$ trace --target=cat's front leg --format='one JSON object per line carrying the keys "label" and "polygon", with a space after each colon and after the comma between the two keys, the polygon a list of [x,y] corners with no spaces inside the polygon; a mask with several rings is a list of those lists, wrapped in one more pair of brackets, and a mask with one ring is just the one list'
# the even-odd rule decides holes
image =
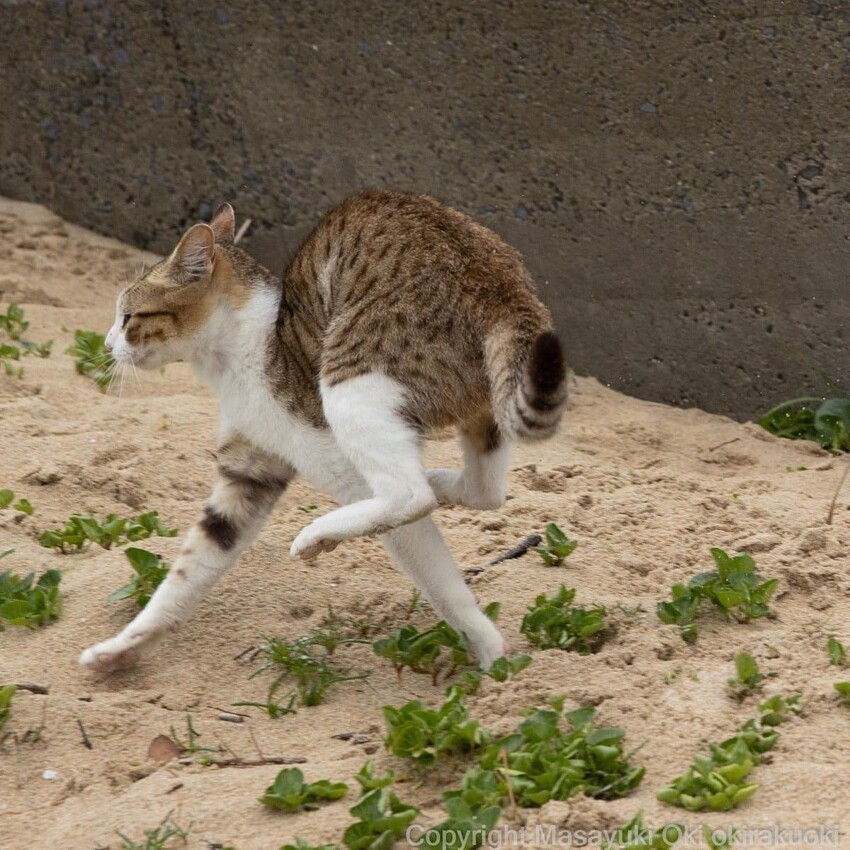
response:
{"label": "cat's front leg", "polygon": [[176,631],[191,615],[218,578],[234,564],[240,554],[253,542],[277,499],[294,475],[294,470],[283,462],[257,449],[239,435],[229,435],[217,452],[218,480],[202,517],[189,531],[174,565],[143,611],[115,637],[84,650],[79,662],[89,669],[105,672],[132,666],[144,655],[148,653],[170,632]]}

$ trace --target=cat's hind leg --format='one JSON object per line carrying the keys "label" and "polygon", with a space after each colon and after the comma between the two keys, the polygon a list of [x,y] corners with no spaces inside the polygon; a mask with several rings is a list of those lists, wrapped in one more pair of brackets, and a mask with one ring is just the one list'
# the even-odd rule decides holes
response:
{"label": "cat's hind leg", "polygon": [[506,479],[510,462],[511,442],[502,436],[493,421],[489,419],[461,428],[460,440],[464,463],[462,470],[450,469],[427,469],[427,478],[440,504],[456,504],[471,508],[488,510],[497,509],[504,504],[506,492]]}
{"label": "cat's hind leg", "polygon": [[438,614],[457,631],[465,634],[483,669],[488,669],[495,660],[506,653],[507,647],[496,626],[479,608],[473,593],[465,583],[456,566],[449,550],[432,518],[427,517],[414,523],[397,528],[381,536],[381,541],[404,572],[409,575]]}
{"label": "cat's hind leg", "polygon": [[89,669],[105,672],[132,666],[144,655],[152,651],[161,640],[187,620],[218,578],[235,563],[238,557],[255,539],[274,504],[294,474],[291,468],[254,448],[239,436],[226,440],[217,453],[219,478],[201,519],[189,530],[179,555],[166,577],[139,615],[115,637],[84,650],[79,662]]}
{"label": "cat's hind leg", "polygon": [[421,434],[404,414],[405,398],[404,388],[399,382],[381,373],[369,373],[332,385],[322,380],[321,388],[324,413],[341,451],[354,466],[369,487],[373,497],[353,502],[316,519],[296,536],[290,550],[291,556],[306,558],[334,548],[340,541],[358,536],[384,532],[426,516],[436,507],[437,501],[426,476],[421,457]]}

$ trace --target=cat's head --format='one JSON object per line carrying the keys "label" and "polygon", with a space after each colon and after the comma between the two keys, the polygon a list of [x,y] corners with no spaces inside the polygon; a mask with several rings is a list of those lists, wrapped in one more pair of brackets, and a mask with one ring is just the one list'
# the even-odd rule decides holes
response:
{"label": "cat's head", "polygon": [[117,297],[115,322],[106,336],[106,346],[119,363],[131,363],[142,368],[153,369],[174,361],[195,359],[209,343],[207,326],[214,311],[228,297],[239,299],[238,274],[234,274],[234,253],[248,257],[233,245],[235,220],[233,208],[224,203],[209,224],[196,224],[187,230],[170,256],[148,270],[137,280],[129,284]]}

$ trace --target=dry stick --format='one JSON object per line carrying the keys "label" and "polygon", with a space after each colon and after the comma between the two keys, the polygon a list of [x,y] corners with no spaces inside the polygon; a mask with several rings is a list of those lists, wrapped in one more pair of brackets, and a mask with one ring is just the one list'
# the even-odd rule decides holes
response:
{"label": "dry stick", "polygon": [[234,237],[233,244],[237,245],[252,224],[252,218],[246,218],[242,223],[238,229]]}
{"label": "dry stick", "polygon": [[517,818],[517,806],[511,782],[510,771],[506,750],[503,748],[500,753],[503,763],[509,801],[512,812],[512,816],[515,821]]}
{"label": "dry stick", "polygon": [[729,445],[738,441],[742,438],[737,437],[732,439],[728,440],[707,449],[707,451],[711,452],[724,446]]}
{"label": "dry stick", "polygon": [[17,683],[15,687],[19,690],[26,691],[36,694],[45,695],[49,694],[49,686],[26,682],[22,683]]}
{"label": "dry stick", "polygon": [[87,749],[92,750],[93,746],[88,736],[85,728],[81,720],[77,717],[77,724],[80,730],[82,737],[82,743]]}
{"label": "dry stick", "polygon": [[845,481],[850,473],[850,463],[847,463],[837,487],[833,495],[828,512],[826,520],[826,524],[831,525],[832,523],[839,493]]}
{"label": "dry stick", "polygon": [[[306,757],[274,757],[250,758],[228,757],[217,757],[211,756],[204,759],[205,763],[221,767],[249,767],[273,764],[277,765],[298,764],[307,763]],[[178,759],[178,763],[182,765],[187,765],[196,764],[193,759]]]}

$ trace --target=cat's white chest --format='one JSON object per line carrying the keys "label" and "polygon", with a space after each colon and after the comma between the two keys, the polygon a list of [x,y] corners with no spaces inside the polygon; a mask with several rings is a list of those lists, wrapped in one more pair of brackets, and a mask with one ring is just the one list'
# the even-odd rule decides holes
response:
{"label": "cat's white chest", "polygon": [[234,429],[259,448],[286,461],[314,486],[334,496],[347,492],[361,478],[341,452],[330,430],[316,428],[293,416],[283,403],[274,396],[266,378],[258,352],[263,350],[263,342],[277,312],[277,302],[264,292],[257,295],[243,311],[243,345],[238,339],[225,364],[200,370],[201,375],[213,388],[219,404],[222,435]]}

